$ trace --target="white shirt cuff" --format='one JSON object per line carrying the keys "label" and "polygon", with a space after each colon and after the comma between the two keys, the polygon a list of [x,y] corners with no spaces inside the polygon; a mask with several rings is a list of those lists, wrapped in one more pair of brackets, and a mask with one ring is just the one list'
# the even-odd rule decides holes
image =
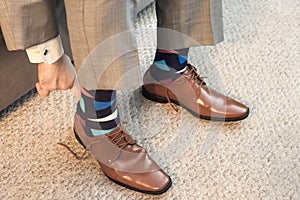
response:
{"label": "white shirt cuff", "polygon": [[41,44],[26,49],[26,52],[30,62],[33,63],[40,63],[45,62],[43,63],[51,64],[55,62],[60,58],[61,58],[64,53],[64,52],[60,36],[59,34],[58,36]]}

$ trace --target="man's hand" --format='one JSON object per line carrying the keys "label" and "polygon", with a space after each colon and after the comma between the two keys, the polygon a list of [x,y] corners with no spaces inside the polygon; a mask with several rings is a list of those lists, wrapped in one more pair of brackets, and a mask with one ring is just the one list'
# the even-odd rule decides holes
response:
{"label": "man's hand", "polygon": [[64,90],[71,89],[73,86],[75,81],[76,75],[75,69],[74,68],[69,57],[68,56],[64,54],[59,60],[52,64],[40,63],[38,65],[38,78],[39,82],[36,83],[36,87],[39,94],[43,96],[47,96],[49,95],[50,91],[57,90]]}

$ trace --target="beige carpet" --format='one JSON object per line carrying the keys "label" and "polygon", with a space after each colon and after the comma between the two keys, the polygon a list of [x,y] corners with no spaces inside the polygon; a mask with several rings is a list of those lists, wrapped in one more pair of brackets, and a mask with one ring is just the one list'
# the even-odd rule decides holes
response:
{"label": "beige carpet", "polygon": [[[0,124],[0,173],[0,199],[139,199],[300,199],[300,78],[300,36],[300,2],[293,0],[240,1],[229,0],[224,2],[224,15],[225,41],[215,47],[201,47],[193,49],[190,56],[191,62],[197,65],[203,76],[207,76],[208,84],[232,97],[237,98],[251,107],[251,113],[248,119],[234,123],[221,123],[198,120],[182,109],[177,113],[168,105],[163,105],[151,102],[143,98],[139,90],[119,92],[122,119],[129,121],[127,128],[133,132],[133,136],[144,146],[170,175],[175,183],[167,193],[157,197],[128,190],[109,181],[100,170],[92,156],[83,161],[78,161],[57,143],[63,141],[74,147],[77,151],[81,151],[72,134],[72,121],[75,103],[70,92],[53,92],[49,98],[43,98],[32,92],[1,113]],[[155,48],[154,34],[140,28],[137,32],[141,54],[141,63],[144,71],[151,62]],[[141,14],[137,22],[137,28],[154,27],[156,21],[153,4]]]}

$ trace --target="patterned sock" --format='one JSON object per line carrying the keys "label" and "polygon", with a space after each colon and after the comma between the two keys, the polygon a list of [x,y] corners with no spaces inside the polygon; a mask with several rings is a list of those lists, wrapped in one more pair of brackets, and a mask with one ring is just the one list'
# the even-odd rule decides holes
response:
{"label": "patterned sock", "polygon": [[181,72],[185,71],[187,63],[188,57],[187,55],[189,50],[187,47],[187,49],[173,50],[163,50],[157,49],[153,65],[154,67],[150,68],[150,72],[156,80],[161,82],[164,83],[169,83],[179,77]]}
{"label": "patterned sock", "polygon": [[97,136],[106,134],[110,132],[117,127],[120,123],[120,119],[119,114],[117,108],[116,91],[112,90],[94,90],[88,91],[81,87],[81,98],[77,106],[77,114],[82,124],[85,128],[88,135],[93,136]]}

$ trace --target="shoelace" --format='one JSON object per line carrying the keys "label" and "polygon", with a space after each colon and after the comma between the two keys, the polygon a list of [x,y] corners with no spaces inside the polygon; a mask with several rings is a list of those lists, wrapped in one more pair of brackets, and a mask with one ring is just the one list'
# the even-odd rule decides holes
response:
{"label": "shoelace", "polygon": [[191,76],[192,74],[191,79],[195,81],[197,80],[201,81],[199,83],[200,87],[201,85],[205,85],[206,84],[204,80],[204,78],[208,78],[206,77],[201,77],[199,73],[198,74],[197,69],[196,67],[191,65],[192,64],[187,64],[188,68],[189,70],[190,68]]}
{"label": "shoelace", "polygon": [[80,156],[74,151],[66,144],[62,143],[57,143],[57,144],[62,146],[68,150],[77,160],[82,160],[87,158],[87,156],[85,158],[86,153],[87,154],[88,150],[86,149],[84,149],[84,150],[81,154]]}
{"label": "shoelace", "polygon": [[[115,152],[119,151],[125,147],[133,141],[129,140],[128,142],[128,138],[131,139],[129,135],[126,133],[125,128],[121,125],[119,130],[117,132],[113,133],[108,136],[112,142],[114,144],[119,147],[117,151]],[[86,159],[85,155],[87,154],[88,150],[86,149],[80,154],[82,155],[80,155],[70,148],[67,144],[63,143],[57,143],[57,144],[62,146],[68,150],[77,160],[81,160]],[[90,144],[90,145],[98,142],[100,141],[96,141]],[[127,122],[122,122],[125,123]]]}
{"label": "shoelace", "polygon": [[122,126],[121,126],[119,131],[115,132],[116,133],[111,133],[109,136],[111,141],[116,145],[120,148],[118,149],[123,149],[125,146],[129,145],[131,141],[129,140],[131,139],[129,135],[126,132],[124,127]]}
{"label": "shoelace", "polygon": [[177,113],[179,111],[173,104],[170,100],[168,93],[168,91],[167,89],[166,95],[167,101],[168,99],[168,103]]}
{"label": "shoelace", "polygon": [[[198,75],[197,69],[196,67],[191,65],[192,64],[187,64],[187,70],[189,69],[191,74],[191,78],[193,81],[197,81],[198,79],[199,83],[199,86],[204,85],[206,84],[204,80],[204,78],[208,78],[206,77],[201,77],[199,73]],[[177,112],[179,111],[173,104],[170,99],[168,94],[168,90],[167,89],[166,95],[167,101],[168,99],[168,104],[171,105],[172,108]]]}

